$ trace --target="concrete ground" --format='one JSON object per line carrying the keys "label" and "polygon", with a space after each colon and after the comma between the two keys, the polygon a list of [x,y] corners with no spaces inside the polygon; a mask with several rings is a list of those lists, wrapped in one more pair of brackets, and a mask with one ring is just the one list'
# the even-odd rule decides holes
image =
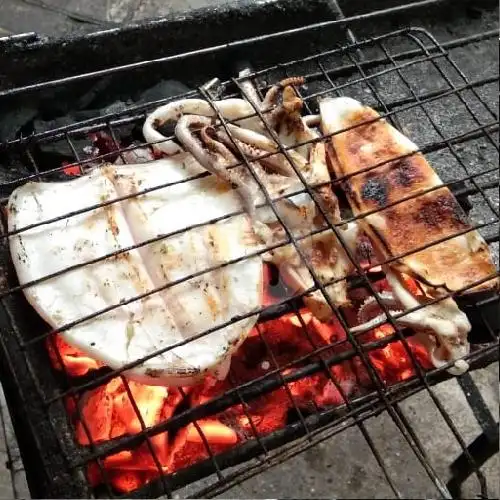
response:
{"label": "concrete ground", "polygon": [[[353,427],[294,458],[230,490],[220,497],[229,498],[315,498],[319,497],[362,498],[386,498],[393,495],[376,460],[359,428]],[[62,35],[72,32],[94,31],[120,23],[134,21],[196,6],[218,3],[218,0],[63,0],[0,0],[0,36],[16,33],[35,31],[43,34]],[[393,481],[405,498],[438,498],[438,492],[390,417],[385,414],[366,421],[366,430],[383,458]],[[436,473],[445,483],[449,475],[448,466],[460,454],[460,446],[426,391],[403,402],[401,408],[407,418],[411,422]],[[6,433],[0,435],[0,498],[29,498],[29,493],[24,478],[22,465],[3,400],[0,393],[1,413]],[[469,407],[457,381],[453,380],[435,387],[435,392],[452,418],[465,442],[470,443],[480,432],[480,428]],[[499,403],[498,364],[472,374],[497,421]],[[488,483],[490,498],[500,498],[499,476],[500,464],[498,454],[482,467]],[[464,498],[476,498],[480,493],[478,479],[474,475],[464,486]],[[190,487],[178,493],[182,497],[189,497]]]}

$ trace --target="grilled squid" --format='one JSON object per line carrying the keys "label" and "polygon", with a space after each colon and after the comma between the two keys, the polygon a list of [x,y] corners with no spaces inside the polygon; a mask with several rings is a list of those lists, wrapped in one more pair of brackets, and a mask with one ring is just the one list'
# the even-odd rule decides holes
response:
{"label": "grilled squid", "polygon": [[[227,120],[234,120],[255,114],[253,107],[246,101],[242,99],[229,99],[213,102],[213,107],[208,101],[201,99],[186,99],[172,102],[158,108],[148,115],[143,126],[143,134],[147,142],[151,144],[154,150],[169,155],[175,155],[183,150],[175,141],[167,139],[162,133],[158,131],[158,128],[168,123],[176,122],[184,115],[193,115],[212,118],[217,116],[215,109]],[[241,124],[248,127],[248,121],[242,120]]]}
{"label": "grilled squid", "polygon": [[[143,135],[156,151],[169,155],[175,155],[183,150],[175,141],[168,139],[157,129],[166,124],[176,122],[184,115],[193,115],[212,118],[217,117],[217,112],[225,119],[230,121],[239,120],[240,126],[253,130],[263,131],[263,125],[255,112],[254,106],[247,100],[235,98],[216,101],[211,103],[206,100],[193,98],[170,102],[156,109],[146,117],[143,127]],[[274,101],[275,90],[273,86],[268,101]]]}
{"label": "grilled squid", "polygon": [[[214,165],[223,165],[229,161],[235,164],[238,153],[243,153],[251,163],[252,168],[271,198],[296,190],[299,194],[274,201],[276,210],[286,225],[299,240],[298,245],[301,256],[293,244],[278,247],[266,254],[264,258],[278,267],[285,281],[293,291],[301,292],[314,287],[315,283],[308,269],[312,268],[323,284],[331,283],[325,288],[334,306],[344,306],[349,304],[345,279],[353,267],[335,233],[327,228],[324,218],[318,210],[319,204],[326,213],[330,223],[341,223],[338,201],[328,184],[330,179],[326,162],[325,147],[321,142],[311,145],[307,159],[292,149],[290,156],[295,165],[292,172],[283,168],[284,163],[280,160],[270,161],[260,160],[259,156],[269,150],[276,150],[273,142],[261,134],[232,125],[227,126],[231,136],[223,129],[214,127],[206,122],[206,126],[200,130],[200,141],[189,134],[177,133],[177,137],[184,149],[194,156],[207,171],[215,172]],[[278,244],[287,241],[286,233],[269,206],[259,206],[253,224],[255,233],[267,245]],[[305,296],[305,302],[317,317],[324,320],[330,319],[333,313],[322,291],[318,290]],[[244,165],[239,165],[238,177],[255,197],[252,205],[261,204],[266,200]],[[358,231],[355,223],[338,229],[353,249]],[[310,185],[323,184],[317,191],[314,201],[306,191],[300,179],[293,172],[299,171]],[[318,234],[307,236],[313,229],[325,229]],[[193,123],[197,119],[186,117],[186,123]],[[180,120],[176,130],[183,124]]]}
{"label": "grilled squid", "polygon": [[358,325],[350,329],[352,333],[361,333],[377,327],[389,321],[381,305],[387,310],[397,326],[410,328],[416,332],[416,338],[427,348],[432,364],[437,367],[453,362],[452,366],[447,370],[454,375],[459,375],[468,370],[468,364],[462,358],[468,354],[469,350],[467,335],[470,329],[470,325],[466,315],[459,309],[455,301],[450,298],[445,298],[434,304],[426,304],[427,298],[423,296],[416,297],[410,293],[404,279],[397,273],[384,266],[387,279],[393,292],[384,292],[379,295],[378,300],[371,296],[363,303],[358,312]]}
{"label": "grilled squid", "polygon": [[191,127],[195,127],[199,128],[206,127],[211,125],[211,120],[205,117],[190,115],[184,115],[178,121],[175,129],[175,133],[178,139],[200,164],[210,172],[237,189],[247,213],[253,218],[255,213],[254,200],[254,194],[241,175],[238,175],[237,171],[227,169],[227,167],[236,165],[235,158],[224,148],[209,138],[205,131],[204,138],[209,147],[208,149],[202,147],[201,143],[196,139],[191,131]]}
{"label": "grilled squid", "polygon": [[[240,99],[234,98],[211,102],[201,99],[186,99],[169,103],[158,108],[148,115],[143,126],[143,134],[154,150],[167,155],[173,155],[181,152],[182,148],[175,141],[164,136],[158,129],[167,123],[175,123],[184,115],[196,115],[215,119],[218,112],[226,120],[237,123],[240,129],[257,132],[269,140],[269,130],[275,130],[282,144],[287,146],[319,137],[300,116],[302,101],[293,91],[292,85],[300,85],[304,80],[298,77],[291,77],[284,80],[269,89],[263,101],[259,99],[257,92],[249,90],[252,86],[250,82],[243,90],[249,93],[249,98]],[[307,157],[309,146],[300,146],[299,152]],[[271,147],[276,151],[280,145],[275,143],[264,148],[267,152]],[[257,111],[261,112],[266,123],[258,116]]]}
{"label": "grilled squid", "polygon": [[[468,367],[461,358],[469,352],[467,335],[471,328],[468,318],[459,308],[449,293],[496,274],[495,268],[486,244],[480,234],[472,229],[465,214],[447,187],[440,187],[443,183],[413,142],[379,116],[377,112],[350,98],[326,98],[320,102],[321,126],[323,132],[330,135],[329,159],[335,174],[339,178],[346,177],[344,184],[349,203],[363,230],[369,237],[380,262],[391,261],[384,268],[392,293],[387,305],[396,307],[404,313],[396,322],[414,329],[424,341],[435,365],[440,367],[444,363],[455,362],[450,372],[462,371]],[[403,274],[410,275],[425,291],[421,296],[415,295],[402,278]],[[498,279],[492,279],[479,287],[498,288]],[[467,235],[453,236],[467,229]],[[429,304],[434,298],[440,301]],[[423,305],[423,309],[412,310]]]}

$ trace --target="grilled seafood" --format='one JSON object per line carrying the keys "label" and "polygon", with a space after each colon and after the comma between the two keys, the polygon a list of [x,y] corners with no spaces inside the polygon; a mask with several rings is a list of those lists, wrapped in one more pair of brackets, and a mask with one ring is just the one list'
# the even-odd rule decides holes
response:
{"label": "grilled seafood", "polygon": [[[433,333],[426,344],[434,344],[431,354],[437,365],[458,359],[468,352],[467,335],[471,327],[467,318],[451,297],[444,298],[446,293],[457,291],[495,274],[495,269],[486,243],[477,231],[472,231],[465,214],[447,187],[438,188],[442,183],[415,144],[385,121],[373,110],[350,98],[325,98],[320,104],[322,132],[331,135],[330,162],[337,177],[348,176],[344,183],[344,188],[353,211],[383,262],[388,259],[395,259],[384,268],[394,296],[389,301],[392,307],[395,299],[404,312],[441,297],[440,301],[401,317],[397,321],[421,332]],[[424,293],[415,297],[405,286],[404,273],[419,281]],[[498,287],[498,280],[494,279],[475,286],[473,290]],[[460,231],[469,231],[459,236],[451,237]],[[437,189],[418,195],[429,188]],[[462,361],[456,369],[464,369]]]}
{"label": "grilled seafood", "polygon": [[[322,283],[335,282],[327,286],[326,291],[335,306],[345,306],[349,304],[345,280],[353,267],[335,234],[328,230],[307,236],[314,229],[326,228],[324,218],[316,206],[321,205],[333,223],[341,222],[337,198],[327,184],[330,180],[326,162],[324,144],[318,143],[310,146],[310,155],[307,161],[296,151],[292,157],[296,169],[302,174],[309,185],[324,184],[318,191],[317,204],[305,190],[302,182],[297,175],[286,172],[283,176],[281,166],[269,161],[267,165],[281,171],[270,175],[258,161],[252,161],[252,165],[259,180],[272,198],[295,192],[300,193],[289,198],[282,198],[275,202],[276,209],[285,224],[299,240],[298,245],[302,258],[292,244],[280,247],[269,252],[264,258],[277,265],[285,281],[299,293],[311,288],[315,285],[307,266],[311,266]],[[196,138],[185,131],[177,135],[186,149],[209,171],[213,172],[221,165],[237,165],[237,160],[230,148],[239,149],[250,156],[250,160],[257,158],[266,152],[262,147],[270,146],[271,141],[255,132],[242,131],[235,126],[230,127],[232,139],[224,132],[218,132],[207,122],[200,134],[210,152],[206,150]],[[286,242],[285,230],[269,207],[258,208],[253,229],[268,246]],[[322,292],[319,290],[305,296],[305,302],[319,319],[327,320],[333,313]],[[240,184],[245,186],[257,204],[265,203],[263,194],[247,169],[240,165],[238,174],[233,168],[233,176],[238,175]],[[352,224],[340,229],[349,245],[354,248],[357,235],[357,226]],[[184,128],[185,124],[179,120],[177,127]]]}
{"label": "grilled seafood", "polygon": [[[276,264],[286,284],[302,293],[316,286],[309,269],[313,270],[335,308],[350,305],[345,278],[354,270],[345,248],[353,252],[361,229],[370,237],[381,261],[392,259],[383,269],[393,292],[379,297],[398,323],[412,328],[427,347],[436,366],[455,360],[454,374],[466,369],[469,323],[452,298],[443,296],[446,291],[455,291],[484,277],[493,268],[485,242],[473,231],[405,257],[414,248],[453,234],[453,230],[469,228],[450,192],[444,187],[403,202],[403,198],[442,183],[420,153],[393,161],[393,157],[416,152],[417,146],[352,98],[326,99],[320,103],[320,116],[302,117],[303,104],[293,88],[304,80],[292,77],[271,88],[262,101],[249,85],[243,85],[243,98],[209,102],[199,99],[185,99],[158,108],[147,117],[142,132],[162,159],[139,164],[105,164],[92,170],[89,175],[63,183],[29,183],[17,189],[9,198],[9,243],[16,270],[27,299],[52,328],[62,328],[63,339],[116,370],[144,357],[150,358],[125,372],[129,377],[148,384],[190,385],[208,373],[225,377],[232,354],[255,324],[262,301],[262,260]],[[353,212],[361,222],[342,223],[338,200],[331,187],[328,162],[337,177],[349,175],[344,187]],[[371,300],[362,305],[354,332],[369,329],[388,320],[378,304]],[[328,320],[334,313],[319,289],[304,296],[304,302],[319,320]],[[417,279],[423,293],[415,295],[406,285],[405,274]],[[157,129],[167,122],[174,125],[176,140],[170,140]],[[312,128],[319,124],[322,132],[331,134],[352,127],[326,141]],[[476,290],[499,285],[498,281],[477,285]],[[326,222],[337,226],[341,242]],[[371,120],[370,124],[354,127],[364,120]],[[159,355],[155,353],[181,343]],[[209,328],[208,336],[197,334]],[[220,123],[219,116],[231,123]]]}
{"label": "grilled seafood", "polygon": [[[21,230],[25,226],[47,220],[60,219],[10,236],[10,249],[20,283],[26,284],[57,272],[61,274],[23,290],[28,301],[51,327],[59,328],[93,314],[99,314],[62,332],[64,340],[115,369],[176,343],[187,340],[210,326],[222,325],[235,317],[247,315],[260,307],[262,295],[262,263],[260,257],[251,257],[203,274],[201,272],[251,254],[253,250],[253,232],[244,215],[201,227],[195,226],[240,209],[239,198],[212,176],[155,190],[144,195],[68,217],[68,212],[83,209],[146,189],[153,189],[205,171],[185,153],[176,157],[138,165],[105,165],[86,176],[62,183],[29,183],[17,189],[9,199],[9,231]],[[150,384],[182,385],[194,382],[208,372],[218,373],[255,323],[258,315],[252,315],[212,333],[150,359],[126,373],[130,378]],[[191,279],[154,293],[155,289],[192,275]],[[173,233],[170,237],[133,249],[134,245]],[[108,258],[90,265],[83,264],[111,254]],[[114,305],[120,306],[101,314]],[[139,295],[139,300],[129,301]]]}
{"label": "grilled seafood", "polygon": [[[221,377],[225,375],[231,354],[244,339],[255,323],[262,298],[262,257],[251,255],[263,248],[262,238],[280,239],[273,227],[278,222],[268,206],[254,207],[265,202],[262,192],[244,164],[230,169],[238,162],[225,137],[214,131],[209,118],[202,114],[177,116],[176,137],[187,150],[149,163],[117,165],[105,164],[82,177],[64,183],[29,183],[15,190],[8,202],[11,253],[20,283],[28,300],[44,320],[54,329],[62,328],[63,339],[116,370],[145,356],[151,358],[125,372],[130,378],[150,384],[185,385],[193,383],[209,372]],[[291,168],[285,170],[284,158],[263,163],[271,172],[255,161],[254,167],[269,196],[276,198],[301,190],[302,184]],[[317,215],[311,197],[306,193],[300,192],[277,203],[280,215],[298,236],[312,226]],[[291,151],[290,156],[309,182],[328,182],[324,148],[317,144],[310,159]],[[231,125],[231,132],[247,152],[277,151],[271,140],[259,132]],[[220,104],[230,117],[239,115],[238,106],[245,106],[245,100]],[[193,339],[196,334],[211,327],[214,331],[204,337]],[[153,357],[153,353],[179,343],[183,344]],[[253,203],[244,205],[251,217],[241,212],[243,200]],[[194,137],[192,129],[200,129],[201,135]],[[214,176],[201,176],[207,168]]]}

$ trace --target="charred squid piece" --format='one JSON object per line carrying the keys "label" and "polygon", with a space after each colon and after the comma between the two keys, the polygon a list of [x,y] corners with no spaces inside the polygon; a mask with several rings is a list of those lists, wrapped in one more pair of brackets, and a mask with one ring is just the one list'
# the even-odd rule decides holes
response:
{"label": "charred squid piece", "polygon": [[[251,163],[256,173],[272,196],[281,196],[294,191],[304,191],[304,186],[294,171],[300,172],[307,184],[313,187],[314,201],[306,191],[278,200],[275,205],[281,218],[295,236],[303,236],[315,228],[324,228],[325,221],[316,204],[320,205],[331,223],[341,223],[338,202],[331,188],[324,143],[317,142],[289,150],[286,156],[280,152],[280,145],[260,131],[252,117],[248,119],[245,127],[228,123],[224,129],[213,125],[214,112],[210,104],[200,100],[187,100],[161,107],[149,116],[144,128],[146,140],[160,140],[160,132],[151,133],[155,120],[178,120],[175,130],[176,137],[185,149],[205,169],[237,188],[247,212],[251,215],[254,231],[259,238],[267,244],[286,241],[275,215],[269,206],[260,207],[256,215],[255,204],[264,202],[262,194],[244,165],[228,170],[243,153]],[[352,265],[336,235],[328,230],[316,237],[301,239],[300,246],[304,256],[316,272],[321,282],[340,280],[326,289],[334,305],[348,305],[345,278],[352,269]],[[303,105],[292,86],[303,84],[303,78],[294,78],[284,80],[269,90],[260,108],[276,106],[267,116],[271,116],[279,139],[289,146],[317,138],[317,134],[306,125],[301,116]],[[290,257],[290,249],[279,248],[270,257],[282,268],[292,286],[300,290],[311,288],[315,284],[305,264]],[[226,118],[233,119],[248,113],[251,103],[243,100],[216,101],[217,110]],[[317,291],[306,298],[320,319],[328,319],[333,313],[321,291]],[[352,224],[342,228],[341,232],[348,239],[357,234],[357,226]],[[161,143],[164,151],[170,151],[171,143]],[[192,131],[193,126],[199,129],[201,141]],[[266,153],[274,153],[265,158],[259,158]],[[324,184],[315,191],[314,184]],[[266,167],[272,174],[261,167]]]}
{"label": "charred squid piece", "polygon": [[[443,185],[442,181],[413,142],[380,117],[377,112],[350,98],[338,98],[321,100],[322,131],[333,135],[330,142],[337,158],[332,163],[336,177],[349,176],[345,183],[347,197],[354,214],[360,217],[365,231],[372,241],[374,246],[385,259],[403,255],[390,266],[432,288],[456,292],[468,286],[468,293],[485,290],[498,291],[500,284],[488,246],[478,231],[474,229],[464,212],[447,186]],[[480,285],[473,286],[477,281],[483,281]],[[367,211],[377,212],[364,216]]]}
{"label": "charred squid piece", "polygon": [[[331,179],[326,160],[325,145],[321,142],[316,142],[310,145],[306,157],[294,150],[288,151],[296,169],[302,174],[308,184],[312,186],[315,200],[305,191],[288,200],[280,200],[278,208],[288,227],[294,230],[296,236],[301,236],[314,229],[325,228],[325,221],[317,206],[321,207],[326,215],[330,224],[338,224],[342,223],[338,200],[329,183]],[[299,245],[301,252],[322,283],[335,282],[325,288],[334,306],[341,307],[350,305],[345,278],[353,271],[353,265],[334,231],[327,230],[310,238],[301,239]],[[314,279],[292,244],[270,252],[266,259],[278,267],[289,287],[299,292],[314,287]],[[233,140],[238,140],[242,148],[249,157],[256,158],[264,152],[272,152],[278,149],[273,141],[255,132],[228,125]],[[320,289],[306,296],[304,300],[318,319],[325,321],[331,318],[334,313]],[[353,253],[359,231],[356,222],[346,225],[339,225],[339,232],[348,247]],[[286,241],[283,227],[274,227],[274,239],[268,239],[266,243]],[[219,131],[216,136],[230,148],[233,146],[226,132]],[[276,220],[269,210],[267,219],[262,217],[262,212],[258,219],[271,226]],[[305,187],[294,173],[297,190],[301,190]],[[278,158],[290,164],[284,156],[274,155],[268,158]],[[309,134],[307,130],[298,128],[294,131],[298,133]],[[300,120],[299,107],[288,109],[297,112],[297,119]],[[282,167],[283,163],[270,165],[261,160],[267,166]],[[303,135],[297,138],[304,139]],[[313,187],[319,184],[318,188]]]}
{"label": "charred squid piece", "polygon": [[[351,305],[347,292],[347,283],[345,278],[353,271],[353,265],[334,232],[327,230],[300,240],[298,246],[310,266],[319,280],[323,284],[330,300],[335,307],[347,307]],[[273,250],[267,260],[277,266],[284,280],[288,287],[299,293],[305,290],[312,288],[315,284],[312,276],[293,245]],[[317,319],[327,322],[335,314],[321,290],[316,290],[303,297],[305,304]],[[358,227],[354,222],[341,229],[341,236],[349,248],[355,248],[358,233]]]}
{"label": "charred squid piece", "polygon": [[[269,89],[263,101],[261,101],[252,83],[248,81],[244,82],[243,92],[259,111],[263,113],[266,124],[261,124],[260,131],[266,137],[270,137],[268,127],[276,132],[281,143],[286,147],[316,139],[320,136],[313,131],[301,115],[303,108],[303,101],[296,93],[293,87],[303,85],[306,80],[302,77],[291,77],[283,80]],[[310,145],[306,144],[298,147],[296,152],[308,159]],[[311,122],[317,125],[320,121],[316,118]],[[255,125],[252,130],[259,131]]]}
{"label": "charred squid piece", "polygon": [[[191,115],[184,115],[179,119],[175,128],[175,133],[177,138],[188,152],[209,172],[223,180],[236,189],[241,198],[245,210],[252,219],[255,217],[255,195],[243,177],[236,171],[227,169],[227,167],[236,165],[228,155],[229,151],[225,148],[223,150],[221,145],[215,146],[215,141],[207,135],[207,131],[204,132],[204,137],[208,139],[209,146],[209,150],[205,149],[198,139],[193,134],[191,128],[200,128],[211,126],[212,122],[209,118]],[[224,155],[219,152],[224,150]]]}
{"label": "charred squid piece", "polygon": [[321,122],[321,116],[319,115],[305,115],[304,117],[303,115],[303,120],[306,125],[307,126],[311,128],[319,127]]}
{"label": "charred squid piece", "polygon": [[[166,124],[175,123],[184,115],[193,115],[212,118],[217,117],[217,112],[227,121],[236,121],[241,128],[257,132],[264,136],[268,136],[267,127],[255,113],[255,109],[251,102],[245,99],[232,98],[211,102],[201,99],[185,99],[169,103],[159,107],[147,116],[143,126],[143,134],[147,142],[151,143],[152,148],[157,152],[169,155],[174,155],[182,152],[182,147],[172,140],[167,139],[158,129]],[[284,80],[270,89],[262,103],[258,103],[258,109],[263,111],[271,105],[270,109],[266,113],[266,118],[276,111],[278,119],[271,119],[271,125],[275,126],[279,125],[280,120],[285,118],[291,109],[290,98],[285,96],[284,103],[276,109],[278,98],[288,85],[303,83],[303,78],[294,77]],[[302,128],[309,130],[306,124],[297,122],[295,128],[298,130]],[[251,100],[259,98],[255,91]]]}
{"label": "charred squid piece", "polygon": [[297,86],[302,85],[306,82],[304,77],[290,77],[282,80],[278,83],[274,85],[268,90],[262,103],[261,109],[266,110],[278,104],[279,99],[282,93],[286,87],[291,86]]}
{"label": "charred squid piece", "polygon": [[[308,159],[312,144],[302,144],[319,138],[319,134],[312,130],[302,115],[303,107],[303,101],[296,93],[294,86],[302,85],[306,80],[301,77],[292,77],[282,81],[277,85],[273,86],[267,93],[263,103],[263,108],[275,103],[275,108],[266,115],[266,120],[267,124],[277,135],[281,144],[287,147],[298,145],[293,151]],[[267,129],[265,135],[269,135]]]}
{"label": "charred squid piece", "polygon": [[[300,239],[298,245],[303,256],[319,280],[323,284],[330,300],[335,307],[348,307],[350,303],[347,293],[347,283],[345,278],[354,270],[353,264],[337,236],[326,224],[325,218],[319,210],[318,205],[322,208],[330,224],[336,224],[341,237],[349,250],[354,253],[359,232],[358,225],[354,222],[344,225],[339,225],[342,221],[337,197],[328,183],[330,179],[326,161],[324,143],[315,143],[311,149],[309,161],[306,168],[302,167],[302,172],[309,185],[325,184],[314,190],[314,201],[307,192],[299,194],[303,212],[306,206],[310,217],[302,223],[303,234],[319,229],[326,229],[310,237]],[[270,252],[269,261],[276,265],[288,286],[298,292],[312,288],[315,284],[311,273],[293,245],[289,245]],[[322,291],[318,289],[304,297],[304,302],[320,321],[328,321],[334,313]],[[276,240],[283,241],[284,237],[282,228],[277,228],[275,235]],[[300,216],[296,216],[293,227],[299,227]]]}
{"label": "charred squid piece", "polygon": [[[63,182],[29,182],[16,189],[9,198],[8,229],[21,231],[9,237],[9,247],[18,278],[27,299],[41,317],[54,329],[62,329],[61,338],[90,357],[116,370],[144,357],[155,355],[146,361],[124,372],[126,377],[148,385],[182,386],[196,384],[208,374],[223,377],[231,355],[245,339],[255,324],[263,295],[263,269],[261,257],[251,255],[257,247],[251,225],[245,215],[230,217],[215,224],[209,222],[238,211],[242,206],[234,190],[223,189],[215,176],[197,176],[205,171],[189,154],[182,154],[142,164],[103,165],[87,175]],[[190,341],[162,354],[154,355],[163,348],[183,341]],[[215,329],[205,337],[192,338],[210,328]],[[122,198],[122,202],[99,206],[106,200],[111,201]],[[154,190],[136,196],[141,189]],[[71,215],[71,210],[82,211],[76,216]],[[177,281],[176,285],[160,288]],[[36,223],[45,222],[41,229]],[[231,261],[236,263],[218,267]]]}
{"label": "charred squid piece", "polygon": [[[291,189],[293,185],[297,191],[303,191],[304,187],[295,170],[301,173],[308,185],[326,184],[318,188],[316,199],[332,216],[335,222],[340,221],[340,213],[338,209],[338,201],[328,185],[330,179],[328,169],[326,165],[324,144],[314,144],[311,149],[309,158],[305,159],[295,151],[290,151],[290,158],[294,165],[293,169],[288,160],[281,154],[276,154],[260,159],[263,154],[278,151],[277,147],[272,140],[256,132],[241,128],[234,125],[228,124],[229,135],[224,129],[214,130],[213,135],[236,154],[242,151],[244,155],[251,160],[259,160],[255,164],[261,163],[275,174],[263,173],[265,184],[272,184],[278,193],[285,190],[278,187],[279,182]],[[301,192],[287,200],[280,200],[283,206],[292,204],[296,207],[309,205],[313,201],[307,192]],[[285,178],[291,179],[287,182]]]}
{"label": "charred squid piece", "polygon": [[273,112],[272,119],[273,126],[282,144],[288,147],[299,145],[293,150],[306,158],[310,157],[309,156],[312,145],[310,142],[318,138],[319,134],[313,131],[307,124],[302,115],[304,105],[302,99],[298,97],[293,87],[289,85],[284,87],[282,94],[282,104]]}
{"label": "charred squid piece", "polygon": [[428,348],[432,363],[438,368],[454,360],[453,366],[447,370],[454,375],[458,375],[467,371],[469,366],[463,358],[469,353],[470,346],[467,339],[471,326],[466,314],[460,310],[453,298],[442,295],[444,297],[436,303],[425,305],[429,298],[439,298],[439,294],[436,289],[431,297],[427,295],[415,297],[411,292],[406,282],[402,277],[401,273],[385,268],[386,276],[395,297],[402,305],[405,311],[424,305],[421,309],[408,313],[399,319],[405,324],[417,332],[419,340]]}
{"label": "charred squid piece", "polygon": [[[467,337],[471,325],[452,297],[444,294],[457,291],[466,286],[476,289],[498,289],[498,277],[475,287],[473,283],[495,275],[496,271],[486,243],[479,233],[475,231],[450,191],[443,183],[413,142],[380,117],[377,112],[352,99],[343,97],[323,99],[320,103],[322,132],[331,134],[331,165],[337,177],[349,176],[345,182],[346,194],[354,215],[359,216],[359,223],[371,241],[379,262],[393,260],[384,270],[392,290],[391,307],[395,298],[398,309],[404,312],[435,299],[446,298],[396,319],[398,324],[412,327],[425,344],[436,367],[455,361],[449,373],[457,373],[467,369],[466,363],[461,358],[469,352]],[[418,294],[402,279],[405,274],[417,281],[424,293]],[[465,229],[467,234],[453,236]],[[435,190],[420,195],[430,187]],[[405,257],[395,259],[399,254]]]}
{"label": "charred squid piece", "polygon": [[200,129],[200,137],[202,141],[205,146],[216,154],[220,155],[224,161],[228,163],[228,166],[238,164],[238,160],[229,149],[215,138],[216,134],[215,128],[212,126],[205,126]]}
{"label": "charred squid piece", "polygon": [[[319,188],[316,203],[307,192],[301,192],[288,198],[281,198],[275,201],[275,207],[283,222],[296,238],[301,252],[322,283],[335,282],[325,288],[334,305],[345,306],[349,304],[345,279],[352,269],[352,264],[333,231],[327,229],[311,237],[305,237],[313,229],[325,227],[324,217],[319,213],[317,203],[321,203],[331,222],[336,223],[341,222],[338,201],[328,184]],[[235,164],[234,141],[238,141],[239,149],[251,157],[257,153],[257,146],[271,147],[272,142],[259,134],[230,125],[231,139],[226,132],[208,125],[201,129],[200,136],[206,149],[219,156],[219,164]],[[314,286],[314,281],[302,259],[293,245],[289,244],[267,252],[264,256],[264,260],[274,263],[279,269],[285,281],[294,291],[301,292]],[[256,216],[252,222],[256,236],[267,245],[285,243],[287,239],[283,226],[279,222],[270,206],[260,206],[256,212]],[[302,190],[303,186],[299,178],[268,172],[261,166],[259,161],[252,161],[251,166],[271,197]],[[301,171],[306,181],[312,184],[329,182],[329,174],[326,164],[325,148],[322,143],[314,144],[308,164],[300,155],[296,154],[297,169]],[[324,320],[330,319],[333,313],[322,292],[318,290],[305,297],[305,302],[319,319]],[[357,237],[357,224],[350,224],[339,229],[345,239],[349,241],[348,246],[354,249]],[[194,146],[184,137],[178,138],[198,161],[207,162],[205,150],[203,157],[196,149],[197,139]],[[262,192],[256,189],[255,201],[259,204],[265,202]],[[246,185],[255,187],[254,181],[248,176]]]}

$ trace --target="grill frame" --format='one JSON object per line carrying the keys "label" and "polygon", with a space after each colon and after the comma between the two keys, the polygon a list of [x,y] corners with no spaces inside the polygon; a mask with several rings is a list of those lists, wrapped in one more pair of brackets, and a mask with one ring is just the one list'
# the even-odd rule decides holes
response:
{"label": "grill frame", "polygon": [[[67,476],[67,475],[61,473],[59,466],[55,466],[55,469],[52,469],[54,474],[51,479],[51,468],[49,464],[45,463],[46,460],[41,462],[45,464],[44,465],[44,470],[47,464],[47,474],[50,485],[49,487],[51,495],[41,495],[44,496],[52,496],[52,494],[56,493],[54,496],[57,496],[57,489],[58,487],[63,488],[59,491],[64,492],[65,497],[68,494],[67,484],[68,478],[77,479],[81,479],[81,477],[78,473],[76,476],[72,475]],[[160,490],[158,488],[162,487],[157,482],[153,482],[143,491],[136,493],[138,494],[142,493],[147,495],[154,494],[159,494]],[[10,328],[5,322],[5,317],[8,317],[10,311],[4,309],[5,316],[0,314],[0,320],[3,322],[2,329],[4,332],[4,328]],[[42,391],[40,392],[47,394],[47,388],[43,385],[45,385],[43,379],[40,387],[36,387],[36,392]],[[46,442],[40,447],[45,449],[48,457],[52,456],[54,448],[53,447],[45,448]],[[78,489],[73,492],[72,496],[85,496],[87,491]],[[11,367],[11,371],[15,374],[16,373],[21,373],[21,367],[16,364],[16,368]],[[12,345],[6,349],[9,350],[19,350],[19,346]],[[30,371],[34,371],[32,367],[31,370],[28,364],[26,367],[27,372],[27,376],[30,376]],[[4,344],[8,341],[10,342],[11,339],[9,335],[9,339],[2,339],[2,343]],[[158,431],[163,430],[167,427],[156,427],[155,430]],[[49,386],[49,394],[52,390],[55,394],[55,388]],[[137,437],[133,437],[131,440],[127,441],[130,444],[132,441],[137,440]],[[25,346],[21,346],[21,350],[29,347],[27,342]],[[26,401],[21,401],[19,402],[22,406],[26,405]],[[47,380],[51,378],[46,376],[46,383],[51,386],[51,382],[47,382]],[[8,266],[8,262],[3,262],[2,265]],[[497,345],[493,345],[491,349],[492,351]],[[48,423],[52,426],[54,426],[54,422]],[[54,478],[57,478],[53,482],[49,480]],[[33,434],[36,435],[37,431],[33,430]],[[420,390],[423,388],[421,386],[420,388],[416,388],[416,390]],[[69,132],[69,129],[62,131],[63,132]],[[383,341],[377,345],[383,345]],[[38,138],[32,138],[30,140],[35,140]],[[373,409],[376,411],[381,411],[383,410]],[[139,434],[138,438],[143,439]],[[122,442],[120,446],[125,446]],[[64,425],[61,421],[60,425]],[[173,427],[172,423],[169,427]],[[119,450],[115,447],[115,451]],[[428,378],[432,375],[428,375],[427,378]],[[174,418],[174,425],[175,423],[175,416]],[[214,492],[207,492],[211,494]],[[2,308],[3,306],[3,300],[2,302]],[[442,377],[446,379],[446,376]],[[18,406],[16,404],[12,406]],[[51,418],[49,415],[49,421]],[[437,381],[441,379],[436,379]],[[2,378],[5,380],[5,377]],[[5,344],[3,347],[5,348]],[[83,495],[80,493],[81,491]],[[72,436],[72,430],[71,433]]]}

